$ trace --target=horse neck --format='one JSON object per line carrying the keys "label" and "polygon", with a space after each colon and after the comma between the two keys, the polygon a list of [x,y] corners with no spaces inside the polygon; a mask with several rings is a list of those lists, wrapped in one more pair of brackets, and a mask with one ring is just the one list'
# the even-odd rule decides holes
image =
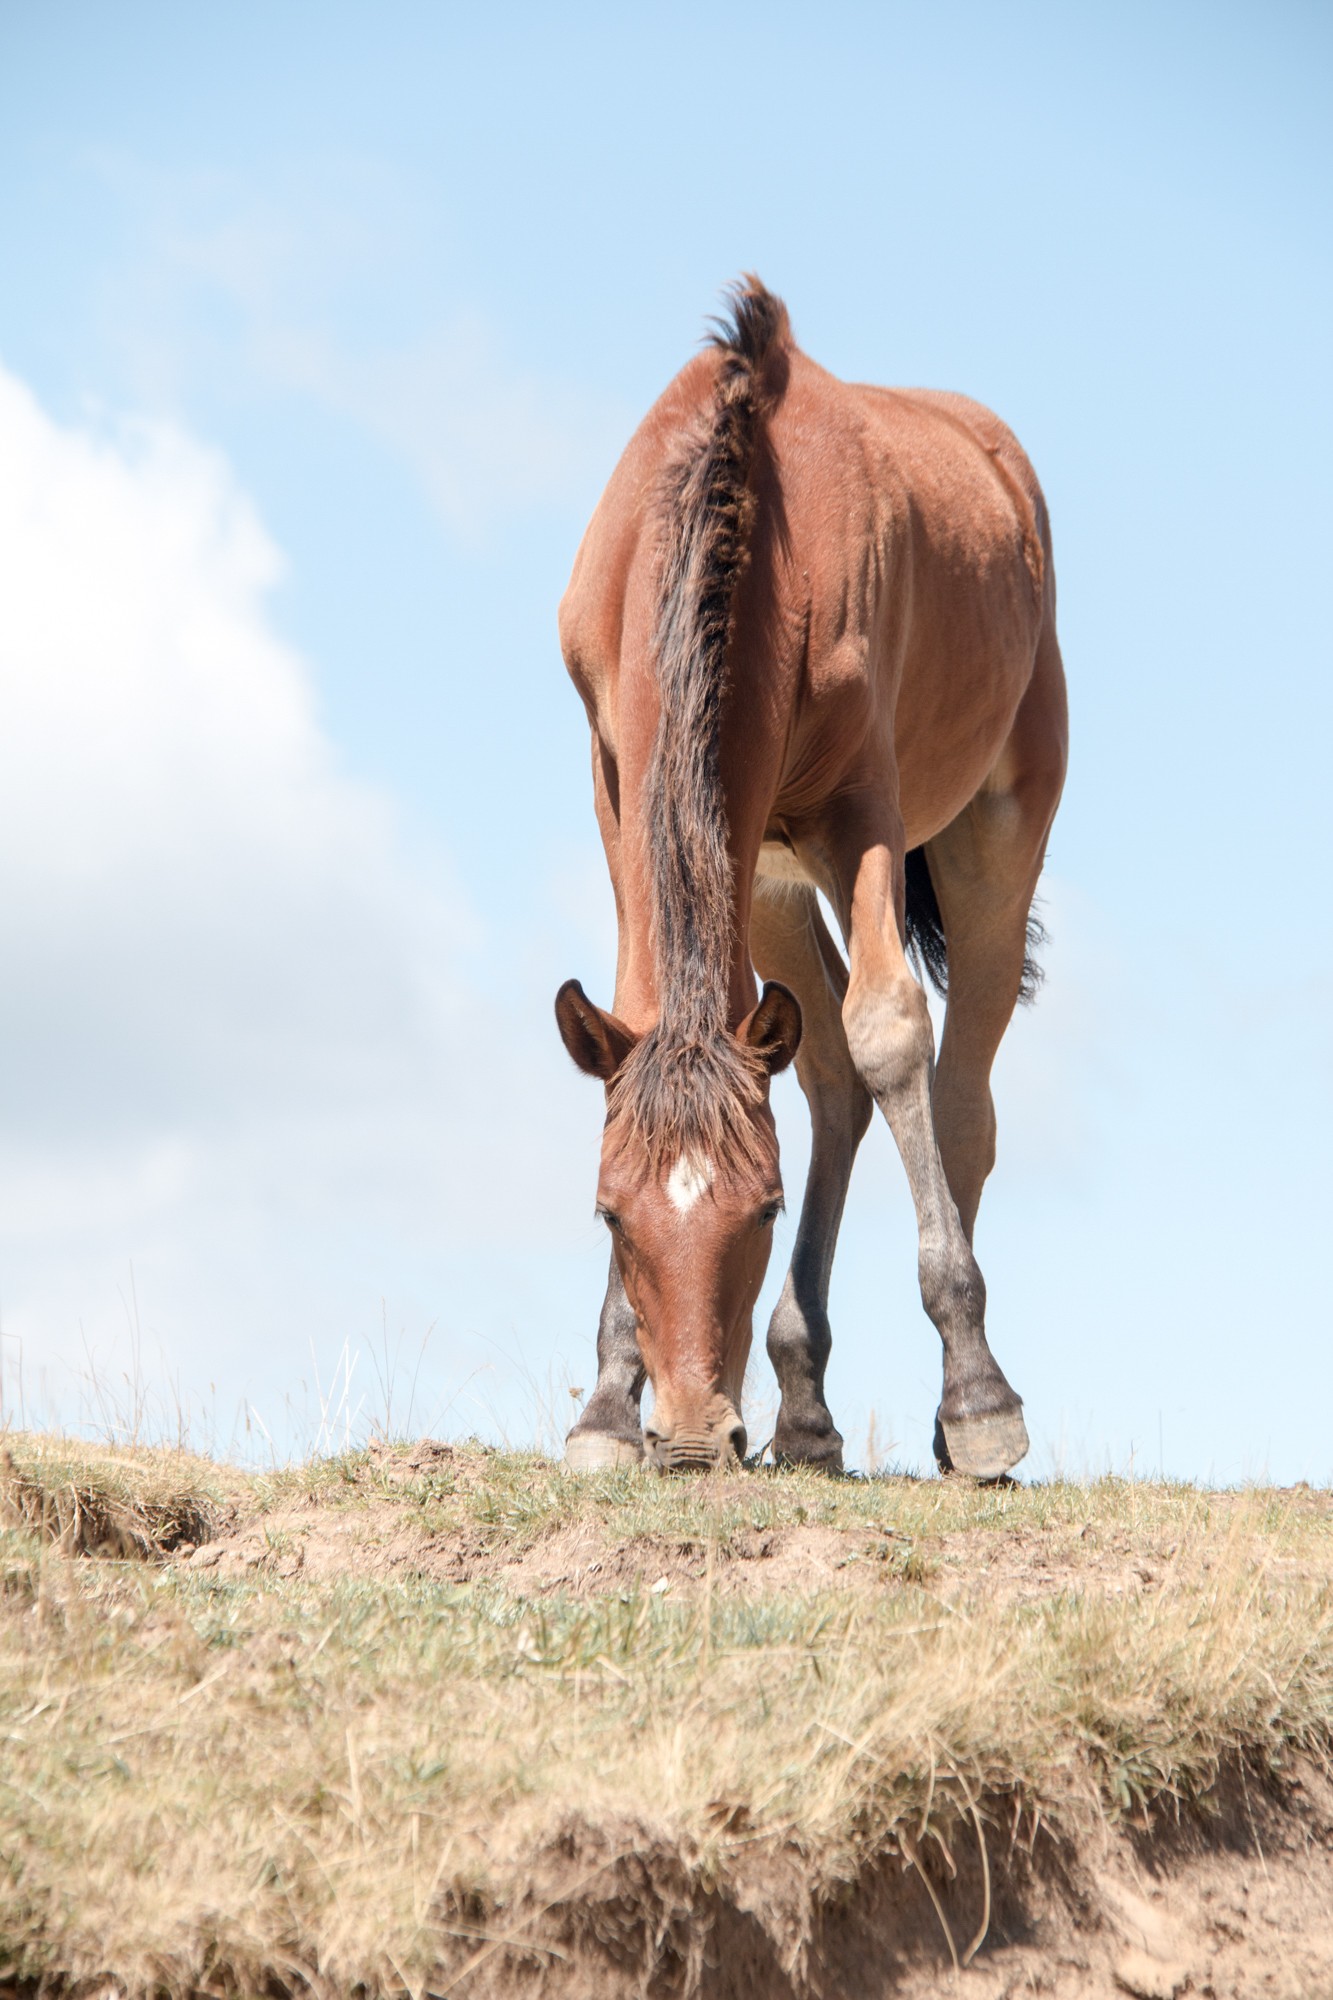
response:
{"label": "horse neck", "polygon": [[[662,1019],[665,1011],[688,1033],[734,1031],[755,1005],[757,990],[749,944],[750,915],[759,836],[746,841],[738,854],[735,838],[729,840],[730,855],[728,949],[691,973],[687,968],[663,966],[654,899],[652,844],[656,828],[649,823],[645,769],[621,773],[621,904],[618,972],[615,1012],[639,1034]],[[731,823],[730,801],[724,790],[723,807]]]}

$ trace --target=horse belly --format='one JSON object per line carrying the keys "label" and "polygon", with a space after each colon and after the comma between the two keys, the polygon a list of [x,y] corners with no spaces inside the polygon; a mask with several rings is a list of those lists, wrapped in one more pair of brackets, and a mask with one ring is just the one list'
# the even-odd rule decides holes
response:
{"label": "horse belly", "polygon": [[756,878],[772,884],[793,888],[811,886],[817,886],[814,879],[791,847],[780,841],[765,840],[760,847],[756,870]]}

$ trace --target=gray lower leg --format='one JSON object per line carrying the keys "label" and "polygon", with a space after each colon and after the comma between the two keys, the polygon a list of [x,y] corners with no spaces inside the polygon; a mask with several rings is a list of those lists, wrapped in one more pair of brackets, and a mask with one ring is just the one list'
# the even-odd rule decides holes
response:
{"label": "gray lower leg", "polygon": [[1007,1471],[1028,1449],[1020,1402],[992,1355],[985,1336],[985,1286],[947,1182],[932,1124],[933,1034],[924,995],[905,967],[876,990],[851,990],[845,1011],[849,1046],[858,1069],[889,1123],[906,1170],[916,1210],[919,1235],[919,1276],[923,1306],[940,1334],[944,1352],[943,1391],[937,1419],[935,1447],[941,1462],[986,1478]]}
{"label": "gray lower leg", "polygon": [[773,1441],[774,1459],[842,1469],[842,1440],[827,1406],[823,1383],[831,1346],[827,1306],[832,1263],[852,1164],[871,1115],[871,1102],[851,1062],[842,1025],[841,1006],[847,983],[846,967],[823,922],[813,893],[756,896],[752,917],[751,946],[762,976],[786,982],[802,1004],[803,1032],[795,1068],[812,1117],[812,1156],[790,1268],[768,1329],[767,1348],[782,1396]]}
{"label": "gray lower leg", "polygon": [[819,1132],[818,1112],[812,1102],[816,1128],[811,1164],[791,1265],[768,1329],[767,1350],[779,1383],[781,1400],[773,1444],[774,1459],[841,1467],[843,1442],[825,1400],[824,1378],[831,1347],[827,1302],[832,1259],[859,1132],[839,1143],[829,1131]]}
{"label": "gray lower leg", "polygon": [[646,1375],[637,1338],[634,1312],[627,1299],[615,1260],[612,1254],[607,1289],[599,1321],[597,1344],[598,1375],[594,1392],[566,1440],[566,1455],[569,1463],[590,1468],[636,1460],[642,1456],[640,1401]]}

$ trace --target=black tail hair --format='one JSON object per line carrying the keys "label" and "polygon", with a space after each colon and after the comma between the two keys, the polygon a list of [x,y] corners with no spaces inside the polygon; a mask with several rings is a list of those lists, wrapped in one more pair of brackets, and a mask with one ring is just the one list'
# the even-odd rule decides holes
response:
{"label": "black tail hair", "polygon": [[[948,954],[947,939],[924,845],[908,851],[905,858],[906,918],[906,949],[923,979],[928,978],[936,993],[945,997],[948,986]],[[1034,1001],[1045,974],[1036,955],[1047,942],[1047,933],[1033,906],[1027,920],[1024,965],[1018,993],[1019,1004],[1029,1005]]]}

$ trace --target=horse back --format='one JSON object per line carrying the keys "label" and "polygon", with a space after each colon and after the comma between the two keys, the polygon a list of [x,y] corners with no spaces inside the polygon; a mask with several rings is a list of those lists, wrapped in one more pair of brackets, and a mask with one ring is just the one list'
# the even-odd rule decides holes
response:
{"label": "horse back", "polygon": [[[975,793],[999,754],[1028,683],[1044,618],[1054,614],[1046,508],[1034,472],[1012,433],[985,407],[952,393],[844,384],[793,347],[781,394],[768,412],[751,471],[754,499],[749,559],[735,598],[724,766],[752,772],[761,737],[774,817],[797,825],[855,782],[889,779],[914,839],[930,837]],[[716,361],[705,352],[679,373],[636,430],[602,496],[580,548],[559,616],[564,657],[603,744],[637,763],[650,742],[657,701],[652,645],[660,561],[659,512],[664,475],[682,435],[709,405]]]}

